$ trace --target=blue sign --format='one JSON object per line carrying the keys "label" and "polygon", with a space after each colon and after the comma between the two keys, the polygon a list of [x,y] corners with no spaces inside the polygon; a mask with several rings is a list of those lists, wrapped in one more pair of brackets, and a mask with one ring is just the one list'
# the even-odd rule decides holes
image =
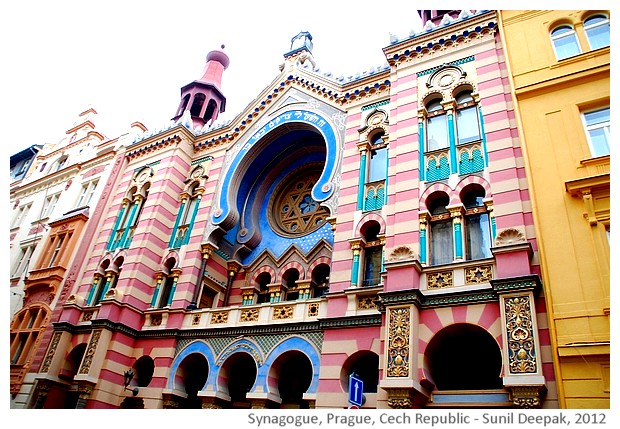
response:
{"label": "blue sign", "polygon": [[353,373],[349,377],[349,396],[348,400],[350,403],[358,406],[362,406],[364,401],[363,391],[363,387],[364,383],[360,378],[357,378]]}

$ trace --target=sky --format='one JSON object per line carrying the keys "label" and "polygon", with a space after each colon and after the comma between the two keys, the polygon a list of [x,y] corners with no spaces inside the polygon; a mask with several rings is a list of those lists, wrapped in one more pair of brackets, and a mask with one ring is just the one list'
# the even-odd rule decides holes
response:
{"label": "sky", "polygon": [[110,139],[124,133],[137,120],[150,129],[161,127],[173,117],[179,104],[181,87],[201,77],[208,52],[224,45],[231,62],[222,79],[222,90],[227,99],[226,110],[217,120],[231,120],[245,108],[279,73],[284,54],[290,50],[291,39],[301,31],[309,31],[313,38],[313,54],[319,70],[345,77],[386,63],[382,48],[389,45],[390,33],[403,37],[421,28],[414,1],[390,1],[390,7],[400,6],[398,10],[377,19],[374,2],[358,1],[352,10],[346,1],[321,0],[309,1],[215,1],[178,0],[167,2],[126,1],[58,1],[13,2],[11,17],[1,31],[10,31],[10,42],[3,49],[11,67],[2,67],[2,109],[6,110],[3,132],[9,156],[33,144],[57,143],[76,120],[79,113],[92,106],[98,113],[95,122],[98,130]]}

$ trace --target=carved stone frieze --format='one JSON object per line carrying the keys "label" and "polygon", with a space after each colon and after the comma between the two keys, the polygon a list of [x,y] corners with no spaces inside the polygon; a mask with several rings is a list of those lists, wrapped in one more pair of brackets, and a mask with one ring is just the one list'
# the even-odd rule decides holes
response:
{"label": "carved stone frieze", "polygon": [[514,406],[518,408],[540,408],[547,390],[545,386],[513,386],[510,388],[511,392],[511,396]]}
{"label": "carved stone frieze", "polygon": [[89,373],[93,358],[101,335],[101,331],[99,330],[93,332],[90,341],[83,359],[82,364],[79,370],[79,374],[87,374]]}
{"label": "carved stone frieze", "polygon": [[47,352],[42,364],[40,371],[42,373],[48,372],[50,366],[59,343],[62,333],[58,331],[53,334],[53,335]]}

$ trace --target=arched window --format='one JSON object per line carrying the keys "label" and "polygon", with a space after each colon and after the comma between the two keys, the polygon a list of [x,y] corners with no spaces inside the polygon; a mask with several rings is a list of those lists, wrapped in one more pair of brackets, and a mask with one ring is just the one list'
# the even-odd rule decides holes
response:
{"label": "arched window", "polygon": [[21,310],[15,317],[11,325],[10,342],[10,361],[11,365],[25,365],[29,360],[30,354],[36,344],[39,337],[47,322],[48,312],[45,307],[38,305],[33,305]]}
{"label": "arched window", "polygon": [[448,195],[442,193],[434,197],[428,204],[428,209],[430,213],[430,247],[429,251],[430,255],[430,261],[432,265],[439,265],[453,262],[454,258],[454,249],[452,220],[449,212],[447,208],[449,201]]}
{"label": "arched window", "polygon": [[314,291],[313,292],[313,297],[324,297],[329,291],[329,282],[330,268],[328,264],[323,263],[318,265],[313,269],[311,277]]}
{"label": "arched window", "polygon": [[568,58],[580,54],[581,50],[577,38],[576,34],[572,26],[566,25],[562,25],[551,31],[551,40],[553,44],[557,60]]}
{"label": "arched window", "polygon": [[604,15],[595,15],[586,19],[584,23],[584,27],[591,49],[596,49],[609,46],[610,44],[610,22],[608,17]]}
{"label": "arched window", "polygon": [[112,265],[108,259],[102,263],[98,272],[95,274],[91,288],[91,292],[87,300],[90,305],[98,305],[105,297],[108,291],[116,288],[116,287],[125,257],[119,256]]}
{"label": "arched window", "polygon": [[388,146],[385,137],[384,131],[380,130],[370,137],[369,158],[368,167],[366,173],[363,210],[368,211],[381,209],[385,203],[386,197],[386,185],[388,166]]}
{"label": "arched window", "polygon": [[210,99],[208,103],[207,108],[203,117],[203,120],[204,118],[206,124],[208,124],[210,120],[212,124],[212,122],[217,116],[217,111],[216,113],[217,106],[216,102],[214,99]]}
{"label": "arched window", "polygon": [[300,278],[300,274],[298,270],[294,268],[290,268],[282,276],[282,283],[286,288],[286,300],[296,300],[299,296],[299,292],[297,282]]}
{"label": "arched window", "polygon": [[194,96],[194,100],[192,104],[190,112],[192,117],[193,116],[200,116],[205,99],[205,95],[200,93],[199,93]]}
{"label": "arched window", "polygon": [[177,248],[189,242],[190,235],[194,220],[197,214],[199,203],[200,203],[201,195],[198,191],[199,183],[197,182],[191,186],[187,192],[182,195],[182,201],[177,218],[177,223],[172,235],[169,247],[173,248]]}
{"label": "arched window", "polygon": [[68,157],[69,156],[64,155],[58,160],[54,166],[53,171],[51,172],[55,172],[59,171],[64,168],[67,163]]}
{"label": "arched window", "polygon": [[437,98],[427,102],[426,107],[427,116],[426,121],[426,151],[429,152],[442,149],[449,147],[449,137],[446,112],[441,104],[441,100]]}
{"label": "arched window", "polygon": [[465,144],[480,140],[481,136],[477,107],[472,96],[472,91],[467,90],[459,93],[455,98],[455,100],[457,105],[456,116],[457,145]]}
{"label": "arched window", "polygon": [[467,260],[473,260],[485,258],[492,257],[491,248],[492,243],[491,238],[491,230],[490,217],[486,206],[483,201],[485,194],[484,189],[475,187],[465,193],[462,201],[465,208],[464,225],[465,237],[465,255]]}
{"label": "arched window", "polygon": [[266,303],[270,302],[270,295],[268,285],[272,282],[271,275],[267,272],[263,272],[257,276],[256,280],[259,292],[258,293],[257,303]]}
{"label": "arched window", "polygon": [[171,305],[176,287],[176,283],[178,279],[178,274],[172,271],[176,264],[176,260],[174,258],[170,258],[166,260],[165,266],[167,271],[167,275],[163,279],[163,284],[159,287],[161,287],[161,293],[157,305],[158,308],[162,308],[167,307]]}
{"label": "arched window", "polygon": [[136,227],[138,223],[146,200],[150,189],[150,183],[146,182],[138,193],[135,187],[130,190],[124,200],[121,210],[118,215],[116,223],[110,240],[108,244],[108,250],[114,250],[118,248],[128,248],[131,243]]}
{"label": "arched window", "polygon": [[362,276],[362,286],[365,287],[375,286],[381,284],[381,273],[383,269],[383,240],[380,239],[378,235],[380,231],[380,224],[376,222],[370,222],[363,230],[364,245],[363,247]]}

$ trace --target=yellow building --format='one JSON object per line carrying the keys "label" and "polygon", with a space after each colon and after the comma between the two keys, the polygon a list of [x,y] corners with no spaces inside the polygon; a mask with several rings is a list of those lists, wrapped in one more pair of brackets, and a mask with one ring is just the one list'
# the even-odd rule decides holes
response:
{"label": "yellow building", "polygon": [[499,12],[507,65],[516,102],[515,110],[523,144],[541,260],[541,269],[550,325],[550,341],[553,348],[560,406],[564,408],[610,408],[610,402],[610,58],[610,11],[562,10],[510,11]]}

